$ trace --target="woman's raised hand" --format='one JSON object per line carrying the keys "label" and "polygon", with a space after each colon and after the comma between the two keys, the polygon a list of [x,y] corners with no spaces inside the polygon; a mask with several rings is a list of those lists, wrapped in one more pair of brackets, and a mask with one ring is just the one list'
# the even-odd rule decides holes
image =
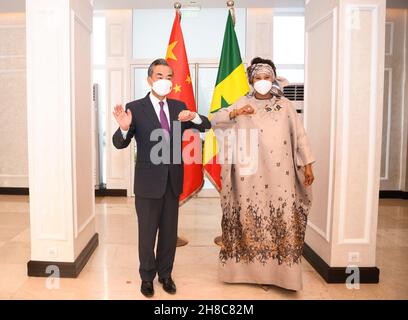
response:
{"label": "woman's raised hand", "polygon": [[254,108],[250,105],[245,105],[245,106],[238,109],[237,110],[237,115],[246,115],[253,114],[255,112]]}
{"label": "woman's raised hand", "polygon": [[246,106],[236,109],[235,109],[230,113],[230,117],[231,119],[241,115],[247,115],[254,114],[255,112],[254,108],[250,105],[244,105]]}

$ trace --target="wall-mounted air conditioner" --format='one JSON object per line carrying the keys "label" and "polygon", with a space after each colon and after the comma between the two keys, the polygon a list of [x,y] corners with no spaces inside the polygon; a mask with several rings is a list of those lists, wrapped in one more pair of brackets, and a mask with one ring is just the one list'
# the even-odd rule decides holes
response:
{"label": "wall-mounted air conditioner", "polygon": [[302,83],[292,83],[284,87],[284,96],[290,100],[295,106],[298,112],[299,113],[303,113],[304,101],[304,84]]}

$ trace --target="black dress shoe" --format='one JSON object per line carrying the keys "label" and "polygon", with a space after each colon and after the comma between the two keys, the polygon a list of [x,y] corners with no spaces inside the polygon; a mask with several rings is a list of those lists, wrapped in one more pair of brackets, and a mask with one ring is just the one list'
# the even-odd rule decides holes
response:
{"label": "black dress shoe", "polygon": [[171,294],[175,294],[176,292],[176,286],[174,282],[171,277],[165,279],[159,278],[159,283],[163,284],[163,288],[167,293]]}
{"label": "black dress shoe", "polygon": [[154,291],[153,282],[151,281],[142,281],[141,288],[141,292],[144,296],[148,297],[152,297],[154,295]]}

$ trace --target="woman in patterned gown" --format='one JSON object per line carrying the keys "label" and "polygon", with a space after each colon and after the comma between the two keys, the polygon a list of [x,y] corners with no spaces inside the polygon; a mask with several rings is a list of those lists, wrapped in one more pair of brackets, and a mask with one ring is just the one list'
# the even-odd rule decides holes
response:
{"label": "woman in patterned gown", "polygon": [[312,202],[311,186],[314,180],[312,165],[315,161],[304,127],[292,103],[283,96],[276,73],[276,69],[272,61],[260,58],[254,58],[247,70],[249,82],[254,90],[229,107],[221,109],[213,115],[211,122],[221,149],[220,153],[222,188],[221,192],[222,220],[222,242],[219,257],[219,278],[225,283],[254,283],[264,285],[274,285],[292,290],[302,290],[301,258],[303,249],[307,218]]}

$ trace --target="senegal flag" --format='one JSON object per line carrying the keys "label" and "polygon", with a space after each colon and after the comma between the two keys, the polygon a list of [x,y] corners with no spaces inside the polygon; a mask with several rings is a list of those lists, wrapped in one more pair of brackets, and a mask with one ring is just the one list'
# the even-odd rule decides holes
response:
{"label": "senegal flag", "polygon": [[[210,109],[209,119],[211,119],[212,114],[221,108],[230,106],[249,91],[249,87],[241,57],[232,17],[229,11],[224,37],[223,44],[219,66],[215,88]],[[220,174],[221,168],[218,159],[218,149],[216,143],[215,131],[211,130],[206,133],[205,139],[203,159],[204,169],[208,178],[214,185],[217,190],[221,191],[221,183]]]}

